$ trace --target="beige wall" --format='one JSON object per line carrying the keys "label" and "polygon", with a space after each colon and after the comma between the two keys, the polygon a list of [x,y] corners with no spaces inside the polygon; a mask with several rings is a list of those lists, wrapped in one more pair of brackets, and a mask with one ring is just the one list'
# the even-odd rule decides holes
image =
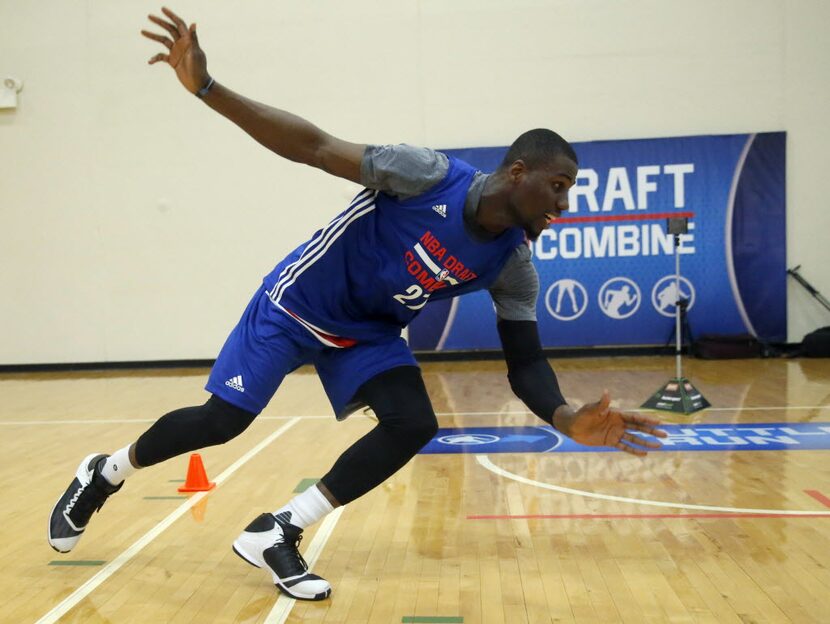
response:
{"label": "beige wall", "polygon": [[[504,145],[528,127],[549,126],[573,141],[779,130],[788,131],[788,265],[803,264],[803,274],[830,297],[830,218],[825,198],[830,92],[830,3],[817,0],[561,0],[557,1],[431,0],[323,0],[304,2],[189,0],[173,5],[187,20],[197,22],[212,74],[224,84],[254,98],[301,114],[343,138],[364,142],[407,142],[438,147]],[[352,185],[273,156],[183,90],[167,67],[145,65],[155,46],[138,35],[155,3],[56,0],[31,2],[0,1],[0,75],[16,75],[25,81],[18,109],[0,114],[0,364],[169,359],[214,357],[262,277],[280,257],[341,209]],[[790,285],[790,341],[830,319],[806,293]]]}

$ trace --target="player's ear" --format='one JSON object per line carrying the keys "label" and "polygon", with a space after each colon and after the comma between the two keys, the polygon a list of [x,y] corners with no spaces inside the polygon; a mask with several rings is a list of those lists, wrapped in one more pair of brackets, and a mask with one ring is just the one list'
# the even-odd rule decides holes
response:
{"label": "player's ear", "polygon": [[525,163],[522,159],[518,159],[512,163],[508,169],[508,175],[511,181],[515,184],[521,181],[522,177],[527,173],[527,167]]}

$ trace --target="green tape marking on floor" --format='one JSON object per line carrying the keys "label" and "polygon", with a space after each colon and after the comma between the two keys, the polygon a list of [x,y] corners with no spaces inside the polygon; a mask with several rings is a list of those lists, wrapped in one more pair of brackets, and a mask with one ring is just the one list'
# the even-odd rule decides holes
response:
{"label": "green tape marking on floor", "polygon": [[306,478],[301,480],[299,484],[295,487],[294,493],[301,493],[313,485],[317,483],[319,479],[315,478]]}
{"label": "green tape marking on floor", "polygon": [[100,560],[54,560],[50,561],[48,565],[53,566],[98,566],[102,565],[106,563],[106,561]]}
{"label": "green tape marking on floor", "polygon": [[170,479],[172,480],[168,480],[168,482],[175,483],[184,483],[185,481],[185,479]]}
{"label": "green tape marking on floor", "polygon": [[404,616],[402,619],[402,623],[407,624],[423,623],[424,624],[463,624],[463,617],[459,616]]}
{"label": "green tape marking on floor", "polygon": [[142,497],[146,500],[177,500],[186,499],[187,496],[182,495],[180,496],[150,496]]}

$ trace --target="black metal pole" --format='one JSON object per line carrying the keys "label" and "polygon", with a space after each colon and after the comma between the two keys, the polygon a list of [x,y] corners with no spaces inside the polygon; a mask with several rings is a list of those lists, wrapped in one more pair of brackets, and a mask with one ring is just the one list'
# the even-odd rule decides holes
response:
{"label": "black metal pole", "polygon": [[801,276],[798,272],[802,265],[797,265],[796,267],[787,270],[787,273],[793,277],[797,281],[815,298],[830,312],[830,302],[823,295]]}

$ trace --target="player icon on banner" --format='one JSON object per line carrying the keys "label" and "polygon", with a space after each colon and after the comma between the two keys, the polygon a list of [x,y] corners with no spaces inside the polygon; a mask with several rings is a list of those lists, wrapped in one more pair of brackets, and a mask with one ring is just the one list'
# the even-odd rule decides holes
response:
{"label": "player icon on banner", "polygon": [[573,279],[565,278],[555,282],[548,288],[545,299],[547,309],[551,316],[562,321],[571,321],[580,317],[587,310],[588,300],[587,291],[581,283]]}
{"label": "player icon on banner", "polygon": [[639,309],[642,297],[640,289],[636,283],[627,278],[618,276],[607,280],[602,286],[598,294],[598,304],[603,313],[610,318],[620,320],[630,317]]}
{"label": "player icon on banner", "polygon": [[675,305],[678,299],[683,299],[688,302],[686,309],[688,310],[692,308],[695,302],[695,290],[691,282],[685,277],[680,276],[680,292],[678,297],[676,275],[666,275],[657,282],[652,290],[651,297],[652,304],[657,312],[664,316],[674,318],[675,314]]}

